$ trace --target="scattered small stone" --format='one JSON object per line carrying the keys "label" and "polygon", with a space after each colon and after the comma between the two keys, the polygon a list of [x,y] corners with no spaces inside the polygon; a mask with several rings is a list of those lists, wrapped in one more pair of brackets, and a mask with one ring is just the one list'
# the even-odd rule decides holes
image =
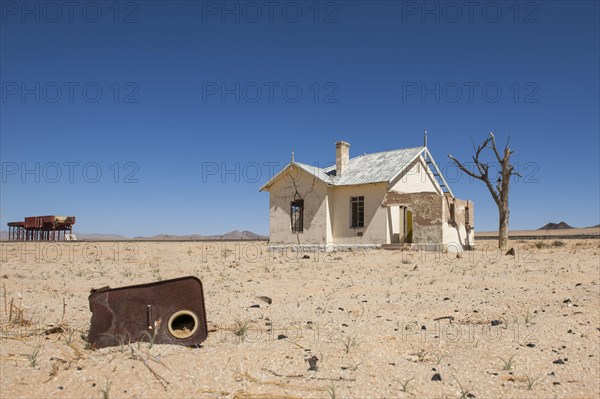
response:
{"label": "scattered small stone", "polygon": [[396,363],[392,362],[391,363],[387,363],[392,366],[396,366]]}
{"label": "scattered small stone", "polygon": [[442,381],[442,378],[440,374],[438,373],[436,373],[432,376],[431,380],[434,381]]}
{"label": "scattered small stone", "polygon": [[581,283],[577,283],[575,286],[575,287],[580,286],[583,284]]}
{"label": "scattered small stone", "polygon": [[451,299],[448,297],[445,297],[443,300],[443,301],[447,301]]}
{"label": "scattered small stone", "polygon": [[310,256],[305,254],[305,255],[302,256],[302,259],[310,259]]}
{"label": "scattered small stone", "polygon": [[572,301],[568,298],[564,300],[563,303],[566,304],[570,303]]}
{"label": "scattered small stone", "polygon": [[560,385],[560,382],[556,381],[552,383],[554,384],[552,385]]}
{"label": "scattered small stone", "polygon": [[264,296],[259,296],[255,298],[262,300],[270,305],[271,303],[272,305],[272,299],[270,297]]}
{"label": "scattered small stone", "polygon": [[471,393],[467,393],[466,396],[466,397],[471,398],[476,398],[476,397],[475,395]]}
{"label": "scattered small stone", "polygon": [[44,333],[46,335],[61,333],[64,333],[64,329],[60,326],[56,326],[45,330]]}
{"label": "scattered small stone", "polygon": [[344,308],[340,307],[338,307],[338,310],[343,311],[344,311]]}
{"label": "scattered small stone", "polygon": [[515,250],[514,248],[510,248],[506,253],[506,255],[516,256],[515,255]]}
{"label": "scattered small stone", "polygon": [[278,340],[280,340],[288,338],[287,336],[283,334],[279,334],[277,337]]}
{"label": "scattered small stone", "polygon": [[260,305],[256,304],[252,305],[248,308],[260,308]]}
{"label": "scattered small stone", "polygon": [[426,330],[426,326],[424,325],[422,325],[421,328],[421,330]]}
{"label": "scattered small stone", "polygon": [[344,323],[340,324],[345,327],[348,327],[348,325]]}
{"label": "scattered small stone", "polygon": [[78,371],[82,370],[82,367],[81,366],[77,366],[77,370],[80,370]]}
{"label": "scattered small stone", "polygon": [[7,279],[8,279],[8,275],[4,274],[2,277],[2,278]]}
{"label": "scattered small stone", "polygon": [[561,365],[565,364],[563,360],[562,359],[558,359],[554,361],[553,360],[553,364],[561,364]]}
{"label": "scattered small stone", "polygon": [[503,323],[499,320],[492,320],[491,322],[491,326],[496,326],[501,324]]}
{"label": "scattered small stone", "polygon": [[312,357],[308,359],[309,365],[309,371],[316,371],[318,370],[317,363],[319,359],[316,356],[312,356]]}
{"label": "scattered small stone", "polygon": [[530,348],[536,347],[535,346],[535,344],[531,343],[528,343],[526,346]]}
{"label": "scattered small stone", "polygon": [[63,390],[64,389],[63,386],[59,386],[58,388],[59,390]]}
{"label": "scattered small stone", "polygon": [[573,334],[573,330],[571,329],[570,328],[567,332],[571,334]]}

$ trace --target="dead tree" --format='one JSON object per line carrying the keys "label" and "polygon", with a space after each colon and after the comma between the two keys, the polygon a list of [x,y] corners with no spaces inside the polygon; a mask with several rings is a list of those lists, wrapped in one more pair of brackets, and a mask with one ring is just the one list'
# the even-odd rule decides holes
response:
{"label": "dead tree", "polygon": [[[499,216],[499,249],[506,250],[508,244],[509,212],[509,187],[511,176],[514,175],[521,176],[514,170],[514,166],[510,162],[510,157],[513,152],[509,149],[508,142],[505,147],[502,156],[498,151],[493,133],[490,132],[490,136],[480,145],[476,149],[474,145],[475,154],[472,158],[474,162],[475,170],[471,170],[466,167],[459,161],[451,155],[447,155],[456,164],[459,169],[468,175],[484,182],[496,204],[498,208]],[[486,148],[491,149],[500,166],[500,171],[494,186],[492,180],[496,178],[489,175],[490,167],[490,163],[480,160],[481,152]]]}

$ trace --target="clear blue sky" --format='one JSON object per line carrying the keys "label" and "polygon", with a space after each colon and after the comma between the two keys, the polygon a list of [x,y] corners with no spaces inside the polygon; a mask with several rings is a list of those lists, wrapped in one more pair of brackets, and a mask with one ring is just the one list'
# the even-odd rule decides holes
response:
{"label": "clear blue sky", "polygon": [[[228,2],[224,11],[222,2],[162,1],[120,2],[116,8],[113,1],[58,3],[2,1],[0,50],[1,94],[1,226],[28,215],[65,214],[78,216],[76,231],[114,233],[131,236],[159,234],[217,234],[238,228],[268,234],[268,193],[258,192],[274,165],[286,165],[293,149],[299,162],[324,165],[334,161],[336,140],[351,142],[351,155],[421,145],[424,127],[429,130],[429,148],[439,164],[446,166],[448,152],[464,160],[470,158],[472,141],[481,142],[492,129],[502,145],[509,135],[522,174],[530,179],[515,181],[511,195],[511,229],[527,229],[562,220],[579,228],[600,223],[599,2],[593,1],[482,2],[303,1],[291,2]],[[449,176],[456,196],[475,200],[477,230],[497,229],[497,210],[482,182]]]}

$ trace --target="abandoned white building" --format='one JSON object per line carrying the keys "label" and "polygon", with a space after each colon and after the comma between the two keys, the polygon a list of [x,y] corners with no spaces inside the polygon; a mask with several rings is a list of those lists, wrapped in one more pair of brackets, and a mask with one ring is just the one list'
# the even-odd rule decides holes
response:
{"label": "abandoned white building", "polygon": [[270,236],[269,245],[271,249],[294,247],[329,250],[344,248],[370,248],[384,246],[415,246],[427,249],[454,248],[458,250],[472,248],[474,244],[473,202],[456,199],[426,146],[366,154],[350,158],[350,144],[341,141],[336,143],[336,164],[326,168],[321,168],[297,162],[293,159],[286,166],[259,190],[270,192]]}

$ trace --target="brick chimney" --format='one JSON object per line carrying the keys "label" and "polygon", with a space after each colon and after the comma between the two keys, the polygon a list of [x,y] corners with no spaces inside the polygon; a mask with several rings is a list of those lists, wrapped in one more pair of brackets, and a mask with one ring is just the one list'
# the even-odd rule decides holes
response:
{"label": "brick chimney", "polygon": [[344,171],[348,165],[349,161],[349,152],[350,144],[346,142],[342,141],[338,141],[336,144],[336,176],[341,176]]}

